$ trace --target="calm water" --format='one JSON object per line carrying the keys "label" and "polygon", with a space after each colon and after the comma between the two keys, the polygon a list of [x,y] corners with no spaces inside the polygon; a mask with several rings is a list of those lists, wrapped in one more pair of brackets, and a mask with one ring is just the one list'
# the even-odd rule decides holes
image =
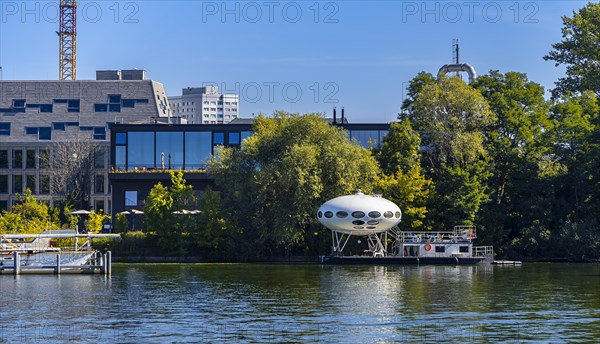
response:
{"label": "calm water", "polygon": [[600,342],[600,264],[528,264],[521,267],[481,266],[472,267],[430,266],[347,266],[208,264],[137,265],[115,264],[112,276],[0,276],[0,343],[41,342],[111,342],[134,343],[205,342],[314,342],[337,343],[435,342],[562,342],[567,341]]}

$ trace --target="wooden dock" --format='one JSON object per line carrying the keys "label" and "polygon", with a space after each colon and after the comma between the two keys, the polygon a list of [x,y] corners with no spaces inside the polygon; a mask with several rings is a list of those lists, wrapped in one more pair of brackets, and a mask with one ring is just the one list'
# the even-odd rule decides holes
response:
{"label": "wooden dock", "polygon": [[58,251],[56,255],[56,263],[52,265],[24,266],[21,265],[21,255],[16,250],[13,255],[13,259],[14,265],[9,267],[0,267],[0,274],[9,274],[13,275],[32,274],[95,274],[112,275],[112,254],[110,250],[100,256],[96,261],[96,264],[86,265],[80,265],[70,266],[61,264],[61,256]]}

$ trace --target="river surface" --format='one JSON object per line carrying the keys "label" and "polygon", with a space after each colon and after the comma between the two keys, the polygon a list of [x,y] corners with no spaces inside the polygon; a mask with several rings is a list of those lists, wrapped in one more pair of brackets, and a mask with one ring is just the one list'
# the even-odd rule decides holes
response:
{"label": "river surface", "polygon": [[0,343],[56,342],[79,343],[241,343],[245,342],[342,343],[441,342],[600,342],[600,264],[547,264],[537,263],[520,266],[346,266],[230,264],[113,264],[113,276],[87,275],[0,276]]}

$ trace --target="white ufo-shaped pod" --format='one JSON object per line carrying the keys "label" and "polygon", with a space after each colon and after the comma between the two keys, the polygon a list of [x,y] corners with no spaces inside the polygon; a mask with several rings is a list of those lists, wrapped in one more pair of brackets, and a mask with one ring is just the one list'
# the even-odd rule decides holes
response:
{"label": "white ufo-shaped pod", "polygon": [[346,234],[359,235],[365,235],[387,231],[397,225],[401,220],[401,212],[398,206],[394,203],[377,195],[365,195],[360,192],[354,195],[350,195],[342,196],[329,200],[320,207],[317,214],[318,219],[324,226],[333,231]]}

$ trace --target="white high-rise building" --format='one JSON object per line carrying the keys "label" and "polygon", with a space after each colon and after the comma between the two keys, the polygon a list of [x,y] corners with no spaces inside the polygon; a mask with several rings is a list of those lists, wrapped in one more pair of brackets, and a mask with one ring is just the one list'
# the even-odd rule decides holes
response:
{"label": "white high-rise building", "polygon": [[168,99],[173,116],[181,117],[186,120],[188,124],[226,124],[239,117],[239,95],[235,94],[220,94],[217,86],[207,86],[205,87],[190,87],[182,89],[182,95],[169,97]]}

